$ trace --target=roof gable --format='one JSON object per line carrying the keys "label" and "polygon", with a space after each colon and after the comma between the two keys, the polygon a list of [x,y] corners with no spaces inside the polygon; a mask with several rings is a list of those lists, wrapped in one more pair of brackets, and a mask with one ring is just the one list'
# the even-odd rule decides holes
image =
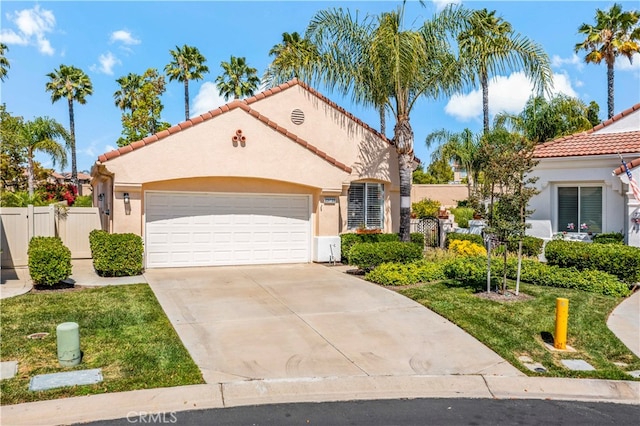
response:
{"label": "roof gable", "polygon": [[299,86],[333,108],[371,133],[390,144],[392,143],[384,136],[359,119],[302,82],[296,79],[262,92],[244,100],[236,100],[210,111],[182,122],[167,129],[125,146],[98,156],[98,161],[103,163],[115,158],[159,141],[181,131],[209,120],[215,117],[235,109],[241,109],[250,115],[336,167],[348,173],[352,173],[352,168],[332,157],[312,144],[296,135],[274,121],[250,107],[251,104],[295,86]]}
{"label": "roof gable", "polygon": [[640,103],[631,107],[587,131],[582,132],[556,139],[536,146],[534,156],[538,158],[550,158],[580,156],[605,155],[640,152],[640,128],[636,125],[629,129],[623,127],[621,131],[614,131],[615,127],[623,120],[630,119],[640,116]]}

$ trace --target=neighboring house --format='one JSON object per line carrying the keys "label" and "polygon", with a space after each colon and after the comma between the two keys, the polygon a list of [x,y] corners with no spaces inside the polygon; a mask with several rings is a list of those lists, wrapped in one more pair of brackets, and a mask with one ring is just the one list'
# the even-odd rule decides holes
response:
{"label": "neighboring house", "polygon": [[242,101],[237,100],[151,136],[100,156],[91,171],[95,205],[100,209],[103,229],[116,233],[134,233],[143,237],[145,246],[145,267],[159,267],[285,263],[299,263],[340,259],[340,233],[354,231],[362,227],[379,229],[385,232],[399,232],[399,177],[397,155],[388,139],[302,82],[293,80]]}
{"label": "neighboring house", "polygon": [[[82,195],[91,195],[92,190],[91,183],[91,175],[83,172],[78,172],[78,185],[82,185]],[[47,180],[54,183],[65,184],[72,183],[71,178],[71,172],[65,172],[61,173],[53,172]]]}
{"label": "neighboring house", "polygon": [[585,233],[622,232],[625,236],[625,240],[629,245],[640,246],[640,226],[635,221],[634,215],[640,215],[640,203],[634,197],[629,187],[627,178],[621,167],[621,154],[631,169],[636,182],[640,180],[640,105],[639,103],[589,130],[538,145],[534,155],[539,161],[532,174],[540,179],[535,183],[540,192],[530,201],[530,207],[535,210],[530,219],[551,221],[552,232]]}

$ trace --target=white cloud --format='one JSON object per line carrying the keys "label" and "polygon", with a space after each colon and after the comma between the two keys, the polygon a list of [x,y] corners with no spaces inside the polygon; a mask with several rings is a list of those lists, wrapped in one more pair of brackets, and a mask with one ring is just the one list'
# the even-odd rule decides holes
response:
{"label": "white cloud", "polygon": [[53,55],[55,51],[46,35],[54,30],[56,22],[53,12],[45,9],[41,9],[37,4],[33,9],[24,9],[7,15],[7,19],[15,24],[17,28],[17,32],[12,29],[3,29],[0,37],[2,41],[7,44],[32,45],[36,45],[41,53],[48,55]]}
{"label": "white cloud", "polygon": [[551,65],[554,67],[562,67],[566,65],[575,65],[578,70],[582,70],[584,66],[584,62],[578,55],[574,53],[571,57],[563,58],[557,55],[553,55],[552,58]]}
{"label": "white cloud", "polygon": [[[572,86],[571,79],[567,73],[555,73],[553,76],[553,88],[551,91],[553,95],[561,94],[576,98],[580,97],[576,92]],[[583,83],[579,81],[574,84],[578,87],[582,87]]]}
{"label": "white cloud", "polygon": [[15,44],[16,45],[27,45],[29,41],[26,37],[22,36],[11,29],[2,29],[0,32],[0,42],[9,45]]}
{"label": "white cloud", "polygon": [[450,4],[459,4],[463,1],[461,0],[433,0],[434,5],[436,6],[436,10],[439,12],[443,10],[443,9]]}
{"label": "white cloud", "polygon": [[116,150],[117,148],[111,145],[107,144],[104,148],[104,153],[105,153]]}
{"label": "white cloud", "polygon": [[126,45],[136,45],[141,43],[141,40],[134,38],[130,31],[122,30],[117,30],[112,33],[110,37],[110,43],[118,42],[122,43]]}
{"label": "white cloud", "polygon": [[635,53],[632,57],[632,62],[630,63],[629,59],[625,57],[617,57],[615,64],[615,69],[622,71],[640,71],[640,53]]}
{"label": "white cloud", "polygon": [[204,82],[201,86],[199,91],[193,100],[192,107],[190,109],[191,117],[194,117],[221,106],[227,103],[219,93],[215,83],[211,82]]}
{"label": "white cloud", "polygon": [[[527,101],[534,92],[533,86],[527,77],[520,71],[507,76],[497,76],[489,81],[489,108],[490,120],[496,113],[503,112],[511,114],[517,114],[521,112]],[[482,119],[482,93],[480,88],[465,94],[455,94],[445,106],[445,113],[463,122]],[[578,96],[573,89],[568,74],[554,74],[554,93],[562,93],[572,96]]]}
{"label": "white cloud", "polygon": [[121,64],[121,61],[114,55],[110,51],[100,55],[98,59],[100,66],[94,64],[90,66],[91,71],[103,73],[108,75],[112,75],[114,74],[113,70],[113,66]]}

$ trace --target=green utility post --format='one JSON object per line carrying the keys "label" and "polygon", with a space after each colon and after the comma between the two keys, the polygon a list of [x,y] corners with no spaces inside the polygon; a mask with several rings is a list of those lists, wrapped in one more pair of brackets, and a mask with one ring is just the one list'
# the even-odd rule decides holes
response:
{"label": "green utility post", "polygon": [[61,366],[68,367],[79,365],[81,361],[81,357],[79,331],[79,327],[77,323],[73,322],[66,322],[58,325],[56,330],[57,332],[57,345],[58,359]]}

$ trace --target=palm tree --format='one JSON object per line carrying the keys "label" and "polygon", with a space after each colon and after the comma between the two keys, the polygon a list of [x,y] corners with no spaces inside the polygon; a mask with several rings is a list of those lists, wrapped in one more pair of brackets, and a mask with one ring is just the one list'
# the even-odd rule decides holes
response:
{"label": "palm tree", "polygon": [[206,60],[196,47],[185,45],[180,49],[177,45],[175,50],[169,50],[173,59],[169,64],[165,66],[164,70],[170,81],[177,80],[184,83],[185,101],[185,120],[189,120],[189,80],[199,80],[203,78],[203,74],[209,72],[208,66],[204,65]]}
{"label": "palm tree", "polygon": [[506,71],[520,68],[531,81],[537,91],[547,90],[551,84],[552,74],[549,58],[540,45],[517,33],[514,33],[510,24],[499,17],[495,16],[495,11],[488,12],[486,9],[467,12],[467,20],[462,30],[458,35],[458,42],[460,53],[470,84],[475,86],[479,80],[482,91],[484,132],[489,132],[489,114],[488,87],[490,78]]}
{"label": "palm tree", "polygon": [[223,70],[222,74],[216,78],[216,85],[221,95],[227,100],[232,96],[235,99],[248,96],[252,96],[259,86],[260,80],[257,75],[257,69],[247,66],[245,57],[239,57],[231,56],[229,62],[221,62],[221,66]]}
{"label": "palm tree", "polygon": [[521,134],[534,143],[542,143],[560,137],[591,129],[595,125],[590,122],[589,116],[594,107],[593,105],[588,106],[579,99],[559,94],[548,100],[543,96],[533,96],[527,102],[522,112],[516,115],[501,113],[497,114],[494,120],[494,126],[508,128]]}
{"label": "palm tree", "polygon": [[400,236],[403,241],[410,241],[411,183],[414,157],[413,152],[414,135],[410,122],[412,109],[421,97],[437,98],[446,94],[451,94],[461,87],[459,68],[449,46],[448,39],[444,36],[458,16],[451,7],[432,21],[428,21],[418,30],[403,29],[404,2],[396,11],[383,13],[377,17],[367,16],[363,20],[342,9],[329,9],[318,12],[313,18],[307,30],[307,37],[318,47],[321,66],[317,79],[331,89],[336,89],[345,94],[350,92],[355,102],[379,108],[383,106],[391,110],[395,118],[393,144],[398,154],[401,204],[400,209]]}
{"label": "palm tree", "polygon": [[475,194],[474,190],[477,184],[480,171],[480,165],[478,156],[480,145],[480,138],[467,128],[457,134],[443,129],[430,133],[426,138],[425,142],[427,147],[430,147],[437,143],[439,145],[432,155],[434,159],[443,158],[456,163],[466,170],[467,174],[467,180],[468,198],[471,200]]}
{"label": "palm tree", "polygon": [[124,111],[127,109],[134,111],[136,107],[136,100],[138,91],[141,89],[144,82],[142,76],[134,73],[130,73],[126,76],[121,77],[115,81],[120,85],[120,89],[115,92],[114,95],[115,105],[120,109]]}
{"label": "palm tree", "polygon": [[67,158],[65,146],[61,145],[56,139],[62,138],[69,147],[71,139],[64,126],[54,120],[47,117],[37,117],[33,121],[29,121],[24,124],[21,134],[26,149],[28,182],[28,191],[30,198],[34,193],[35,184],[34,173],[34,156],[37,151],[51,155],[54,167],[58,162],[63,169],[66,165]]}
{"label": "palm tree", "polygon": [[69,115],[70,121],[70,139],[69,144],[71,152],[72,162],[72,173],[71,180],[78,190],[78,194],[82,196],[82,186],[78,185],[77,170],[75,128],[73,103],[76,101],[81,104],[86,104],[86,97],[93,93],[93,89],[92,84],[88,76],[80,69],[73,66],[60,65],[60,67],[52,73],[47,74],[50,80],[46,85],[46,90],[51,92],[52,104],[62,98],[66,98],[68,102]]}
{"label": "palm tree", "polygon": [[302,38],[299,33],[295,32],[291,33],[284,32],[282,35],[282,43],[276,44],[269,52],[269,56],[275,56],[265,72],[263,82],[270,88],[288,81],[294,78],[302,78],[304,74],[309,74],[318,61],[318,52],[316,47],[311,41],[306,38]]}
{"label": "palm tree", "polygon": [[8,72],[9,67],[10,69],[10,64],[8,60],[5,56],[5,52],[8,51],[8,47],[3,43],[0,43],[0,81],[4,81],[5,78]]}
{"label": "palm tree", "polygon": [[614,116],[614,64],[617,56],[626,56],[631,63],[634,54],[639,52],[640,46],[640,28],[637,24],[640,18],[638,11],[623,12],[620,4],[615,4],[607,11],[596,9],[596,25],[582,24],[577,31],[587,37],[583,41],[575,45],[576,53],[582,50],[587,51],[584,62],[599,64],[604,60],[607,66],[607,91],[608,119]]}

